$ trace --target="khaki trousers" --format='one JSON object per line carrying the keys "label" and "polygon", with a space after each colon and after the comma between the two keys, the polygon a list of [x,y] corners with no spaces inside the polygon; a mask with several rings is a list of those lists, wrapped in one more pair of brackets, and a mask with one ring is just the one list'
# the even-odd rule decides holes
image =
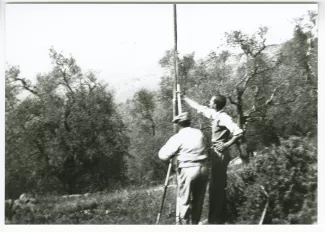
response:
{"label": "khaki trousers", "polygon": [[177,202],[180,221],[181,224],[198,224],[200,220],[206,189],[208,178],[208,170],[207,166],[197,166],[193,167],[179,168],[178,171],[178,197]]}
{"label": "khaki trousers", "polygon": [[229,150],[225,151],[222,153],[212,150],[211,159],[211,172],[209,186],[209,209],[208,224],[220,224],[224,223],[223,219],[223,215],[225,207],[226,194],[227,176],[227,167],[229,163],[230,159]]}

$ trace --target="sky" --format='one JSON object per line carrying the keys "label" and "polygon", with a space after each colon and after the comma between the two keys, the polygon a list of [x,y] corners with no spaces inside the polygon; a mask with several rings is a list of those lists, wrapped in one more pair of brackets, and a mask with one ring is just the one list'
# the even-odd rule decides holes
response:
{"label": "sky", "polygon": [[[107,83],[115,89],[117,102],[122,102],[132,97],[135,91],[143,87],[156,90],[160,77],[165,74],[158,62],[164,55],[165,51],[172,49],[174,45],[173,10],[172,4],[59,4],[7,4],[6,9],[5,36],[5,60],[8,65],[19,65],[22,77],[35,81],[36,74],[49,72],[52,67],[49,56],[49,51],[51,47],[64,54],[73,56],[83,71],[92,70],[96,73],[99,79]],[[224,33],[233,30],[241,30],[246,33],[253,33],[261,26],[268,26],[269,30],[267,44],[273,44],[282,43],[292,37],[293,29],[293,18],[302,16],[309,10],[317,10],[317,4],[179,4],[177,8],[177,18],[178,50],[181,56],[190,53],[195,52],[196,59],[204,58],[212,51],[216,51],[223,41]]]}

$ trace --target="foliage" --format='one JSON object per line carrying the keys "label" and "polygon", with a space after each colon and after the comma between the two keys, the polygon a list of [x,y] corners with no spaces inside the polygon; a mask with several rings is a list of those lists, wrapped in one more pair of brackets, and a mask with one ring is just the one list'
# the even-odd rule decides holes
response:
{"label": "foliage", "polygon": [[120,111],[125,123],[128,128],[128,136],[130,139],[130,143],[129,152],[130,156],[126,158],[127,173],[128,181],[134,184],[138,184],[147,186],[149,184],[153,184],[163,179],[166,173],[167,167],[168,164],[158,159],[158,152],[166,140],[168,135],[172,135],[172,128],[168,133],[168,128],[170,128],[171,124],[170,122],[165,122],[165,117],[167,112],[163,109],[161,109],[160,101],[156,101],[157,93],[155,92],[151,92],[145,89],[142,89],[136,92],[133,99],[120,107]]}
{"label": "foliage", "polygon": [[[310,138],[292,137],[287,140],[281,140],[281,145],[277,146],[274,145],[261,151],[244,166],[231,166],[228,172],[227,201],[227,224],[258,224],[268,198],[263,192],[262,185],[268,195],[269,204],[263,224],[311,224],[317,222],[317,156],[316,141]],[[160,205],[162,195],[163,185],[160,186],[121,190],[110,193],[98,193],[87,196],[81,196],[77,198],[57,196],[40,197],[34,211],[19,211],[10,223],[17,224],[98,224],[154,224]],[[161,220],[161,224],[174,224],[175,189],[171,186],[168,190]],[[203,211],[202,220],[207,217],[208,198],[206,195]]]}
{"label": "foliage", "polygon": [[[229,215],[233,215],[230,219],[234,221],[238,224],[257,224],[260,219],[267,200],[266,196],[261,187],[262,185],[268,195],[268,199],[269,203],[266,215],[264,220],[264,224],[311,224],[317,221],[317,149],[314,142],[307,138],[291,137],[287,140],[281,140],[281,146],[272,146],[261,151],[252,159],[250,163],[238,170],[235,166],[229,170],[228,199],[230,205],[228,207]],[[236,214],[236,218],[232,217]]]}
{"label": "foliage", "polygon": [[[54,65],[52,71],[47,74],[37,76],[37,82],[34,86],[29,82],[19,76],[19,69],[15,66],[7,71],[8,86],[6,102],[11,103],[12,107],[7,109],[6,114],[6,193],[7,197],[15,197],[23,191],[50,191],[57,190],[72,193],[99,190],[105,188],[117,181],[124,180],[124,158],[127,154],[128,139],[125,134],[125,127],[117,112],[112,92],[107,90],[107,86],[98,82],[92,73],[83,74],[73,57],[66,58],[51,48],[50,55]],[[12,94],[15,87],[32,94],[18,103],[16,95]]]}

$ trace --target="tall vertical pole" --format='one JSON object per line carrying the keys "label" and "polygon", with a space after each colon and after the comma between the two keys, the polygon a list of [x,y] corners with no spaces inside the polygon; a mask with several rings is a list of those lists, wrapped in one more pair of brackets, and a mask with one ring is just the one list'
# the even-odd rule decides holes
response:
{"label": "tall vertical pole", "polygon": [[[173,93],[173,98],[172,102],[173,106],[173,118],[182,112],[181,107],[180,99],[180,95],[176,93],[180,91],[180,87],[178,84],[178,74],[177,53],[177,19],[176,8],[176,4],[173,5],[174,27],[174,72]],[[159,222],[161,214],[163,207],[165,197],[170,173],[173,162],[174,162],[175,166],[176,180],[177,187],[176,188],[176,224],[179,224],[179,220],[178,199],[178,185],[177,158],[173,158],[175,159],[171,159],[169,165],[167,174],[165,182],[165,186],[161,205],[160,210],[157,216],[156,223],[157,224],[159,224]],[[178,133],[177,132],[177,126],[175,123],[173,129],[174,134]],[[177,100],[179,100],[179,104],[177,104]]]}
{"label": "tall vertical pole", "polygon": [[[173,118],[181,112],[177,112],[177,95],[176,90],[177,92],[178,76],[178,69],[177,50],[177,19],[176,4],[173,4],[174,22],[174,74],[173,93]],[[176,177],[176,185],[177,183],[176,190],[176,211],[175,209],[176,214],[175,216],[176,224],[179,224],[179,216],[178,197],[178,178],[177,161],[175,157],[175,161]],[[178,133],[177,132],[177,127],[175,123],[174,125],[174,134]]]}
{"label": "tall vertical pole", "polygon": [[[173,116],[174,118],[177,114],[178,116],[177,107],[177,96],[176,92],[178,81],[178,76],[177,51],[177,19],[176,4],[173,5],[174,24],[174,73],[173,92]],[[177,131],[177,127],[178,126],[174,125],[174,133],[178,132]]]}

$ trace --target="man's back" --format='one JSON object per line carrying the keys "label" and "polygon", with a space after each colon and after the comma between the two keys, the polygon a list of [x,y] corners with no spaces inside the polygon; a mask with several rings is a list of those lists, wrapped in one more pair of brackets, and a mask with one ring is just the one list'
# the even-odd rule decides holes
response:
{"label": "man's back", "polygon": [[160,159],[167,160],[175,156],[177,160],[177,208],[178,210],[177,217],[179,216],[181,224],[197,224],[200,220],[206,189],[208,178],[208,168],[206,163],[207,159],[207,151],[203,133],[199,130],[190,127],[190,120],[187,112],[185,112],[180,114],[173,119],[173,123],[176,123],[180,129],[178,133],[172,136],[160,150],[158,155]]}
{"label": "man's back", "polygon": [[179,167],[183,167],[198,166],[202,165],[202,161],[205,161],[207,158],[207,153],[206,146],[203,133],[198,129],[188,127],[181,129],[178,133],[171,137],[165,145],[159,152],[159,158],[166,159],[170,158],[173,154],[177,153],[177,159],[179,163]]}

